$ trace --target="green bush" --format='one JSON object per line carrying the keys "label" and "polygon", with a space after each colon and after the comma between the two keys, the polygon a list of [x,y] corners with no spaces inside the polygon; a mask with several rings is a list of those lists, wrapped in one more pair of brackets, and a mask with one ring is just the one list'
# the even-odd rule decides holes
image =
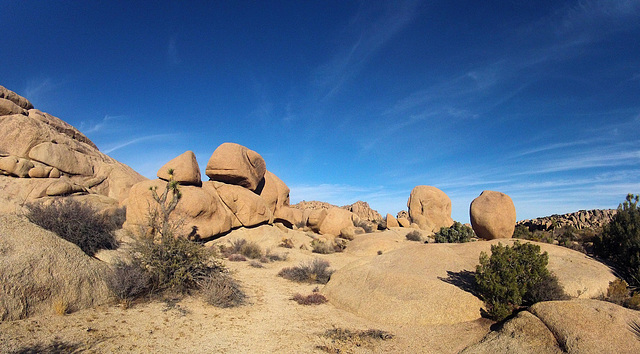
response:
{"label": "green bush", "polygon": [[97,210],[87,203],[82,203],[70,198],[57,199],[48,205],[42,203],[26,204],[27,210],[26,216],[31,222],[55,233],[62,238],[79,246],[87,255],[92,256],[100,249],[115,249],[118,245],[113,233],[118,227],[117,223],[110,219],[101,215]]}
{"label": "green bush", "polygon": [[436,243],[460,243],[469,242],[474,235],[473,229],[461,223],[456,221],[451,227],[442,227],[438,232],[434,234],[434,238]]}
{"label": "green bush", "polygon": [[604,226],[602,234],[594,238],[594,254],[612,261],[619,271],[632,286],[640,286],[640,207],[638,206],[639,196],[630,194],[626,196],[626,201],[619,205],[618,211],[609,224]]}
{"label": "green bush", "polygon": [[490,317],[499,321],[510,315],[513,310],[523,304],[531,304],[538,301],[559,300],[566,297],[557,283],[557,279],[547,270],[548,256],[546,252],[540,254],[540,246],[528,243],[521,244],[517,240],[512,247],[500,244],[491,246],[491,254],[490,258],[484,251],[480,256],[480,263],[477,267],[475,279],[480,294],[487,306],[487,311]]}

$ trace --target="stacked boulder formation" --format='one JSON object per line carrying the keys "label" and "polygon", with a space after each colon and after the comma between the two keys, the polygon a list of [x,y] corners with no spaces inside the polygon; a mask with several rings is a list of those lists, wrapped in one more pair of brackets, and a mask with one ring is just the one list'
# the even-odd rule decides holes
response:
{"label": "stacked boulder formation", "polygon": [[153,197],[151,189],[155,189],[159,195],[165,189],[171,178],[180,184],[179,188],[182,196],[172,216],[182,224],[180,234],[201,240],[209,240],[238,227],[248,227],[279,222],[290,227],[302,218],[302,211],[289,207],[289,188],[274,174],[266,170],[265,161],[258,153],[238,144],[224,143],[214,151],[206,167],[206,173],[210,180],[201,182],[200,171],[193,151],[188,151],[170,161],[160,168],[157,175],[158,179],[138,183],[132,187],[127,204],[127,214],[125,227],[137,231],[146,231],[150,209],[158,206]]}
{"label": "stacked boulder formation", "polygon": [[2,199],[16,204],[45,197],[79,195],[93,195],[103,204],[116,204],[126,198],[131,185],[146,179],[129,167],[100,152],[94,143],[72,126],[58,118],[37,109],[26,99],[0,85],[0,187]]}
{"label": "stacked boulder formation", "polygon": [[581,210],[576,212],[560,215],[555,215],[532,219],[522,220],[517,222],[517,225],[525,226],[532,232],[537,230],[548,231],[557,228],[568,227],[572,227],[579,230],[586,229],[598,229],[609,223],[617,213],[617,209],[606,209],[602,210],[598,209],[592,210]]}

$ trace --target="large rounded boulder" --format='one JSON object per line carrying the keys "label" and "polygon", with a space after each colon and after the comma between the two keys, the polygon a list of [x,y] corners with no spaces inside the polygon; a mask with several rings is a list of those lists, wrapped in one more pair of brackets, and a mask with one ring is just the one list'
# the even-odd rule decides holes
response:
{"label": "large rounded boulder", "polygon": [[478,237],[488,240],[495,239],[511,238],[515,229],[516,217],[516,209],[510,197],[504,193],[492,191],[483,191],[480,196],[473,200],[470,206],[470,220],[474,231]]}
{"label": "large rounded boulder", "polygon": [[408,208],[408,212],[412,222],[417,224],[423,230],[430,232],[437,232],[443,227],[450,227],[453,223],[451,216],[452,207],[450,198],[441,190],[435,187],[421,185],[414,188],[411,193],[407,204]]}
{"label": "large rounded boulder", "polygon": [[255,192],[264,182],[264,178],[266,171],[266,165],[264,159],[256,152],[238,144],[232,143],[223,143],[215,150],[210,158],[206,167],[206,175],[212,180],[234,185],[238,185],[249,189]]}

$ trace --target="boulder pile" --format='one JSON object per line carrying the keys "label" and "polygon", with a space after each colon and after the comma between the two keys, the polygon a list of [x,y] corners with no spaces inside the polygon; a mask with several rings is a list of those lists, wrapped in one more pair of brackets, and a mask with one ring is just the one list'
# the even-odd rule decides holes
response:
{"label": "boulder pile", "polygon": [[90,194],[106,197],[101,201],[116,205],[126,198],[132,185],[145,179],[131,168],[100,152],[94,143],[72,126],[58,118],[34,108],[28,100],[5,88],[0,85],[0,187],[3,199],[20,203],[45,197]]}
{"label": "boulder pile", "polygon": [[172,216],[175,222],[180,224],[180,234],[201,240],[208,240],[239,227],[250,227],[268,223],[280,222],[290,227],[302,218],[302,212],[289,207],[289,188],[275,175],[266,169],[265,161],[258,153],[243,146],[232,143],[224,143],[215,150],[207,164],[206,171],[209,181],[201,181],[200,172],[195,155],[192,151],[188,151],[173,159],[160,168],[157,174],[158,179],[140,182],[132,187],[127,205],[126,227],[132,230],[147,232],[149,211],[159,207],[154,199],[152,189],[158,194],[162,193],[171,179],[179,183],[182,196]]}
{"label": "boulder pile", "polygon": [[610,222],[617,213],[617,209],[606,209],[602,210],[598,209],[592,210],[581,210],[576,212],[560,215],[555,215],[532,219],[522,220],[517,222],[517,225],[522,225],[528,227],[531,232],[538,230],[547,231],[555,228],[572,227],[579,230],[600,228]]}

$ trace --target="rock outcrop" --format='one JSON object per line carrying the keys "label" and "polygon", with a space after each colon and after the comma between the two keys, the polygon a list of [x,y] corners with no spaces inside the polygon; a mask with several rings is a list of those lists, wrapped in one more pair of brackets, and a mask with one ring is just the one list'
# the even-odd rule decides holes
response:
{"label": "rock outcrop", "polygon": [[392,215],[388,213],[386,216],[386,224],[387,228],[398,227],[400,227],[400,225],[397,219]]}
{"label": "rock outcrop", "polygon": [[[481,310],[484,306],[483,302],[472,293],[473,274],[481,252],[490,253],[491,246],[500,242],[512,245],[515,240],[497,240],[456,244],[411,244],[403,246],[402,242],[408,243],[399,232],[390,230],[375,236],[360,237],[350,242],[345,252],[363,256],[368,254],[372,255],[351,263],[336,271],[322,291],[336,307],[353,312],[359,316],[382,323],[427,325],[450,324],[476,320],[481,318]],[[610,268],[580,253],[563,247],[540,243],[535,243],[549,254],[548,269],[556,274],[560,284],[569,296],[583,298],[594,297],[606,292],[609,282],[616,278]],[[376,250],[382,250],[384,254],[376,255]],[[383,235],[389,235],[386,242]]]}
{"label": "rock outcrop", "polygon": [[630,326],[634,323],[640,323],[640,316],[637,312],[611,303],[596,300],[584,299],[582,300],[541,302],[533,305],[528,311],[521,312],[515,317],[507,321],[502,328],[497,331],[488,333],[482,341],[465,349],[462,353],[604,353],[640,353],[640,342],[637,335]]}
{"label": "rock outcrop", "polygon": [[347,210],[358,216],[361,220],[372,221],[378,221],[382,220],[382,217],[378,211],[372,209],[367,202],[358,201],[350,205],[342,206],[342,208]]}
{"label": "rock outcrop", "polygon": [[0,109],[0,187],[7,200],[19,203],[44,197],[74,194],[95,194],[121,201],[125,199],[132,185],[146,179],[129,167],[100,152],[94,143],[72,126],[53,116],[35,109],[28,100],[5,88],[0,85],[0,106],[5,107]]}
{"label": "rock outcrop", "polygon": [[55,306],[67,307],[69,311],[76,311],[109,302],[111,294],[107,287],[105,280],[109,272],[108,265],[94,258],[87,256],[79,247],[59,237],[55,234],[31,223],[25,217],[10,214],[0,215],[0,270],[0,321],[22,319],[33,315],[54,314]]}
{"label": "rock outcrop", "polygon": [[470,219],[472,227],[477,236],[487,240],[503,238],[511,238],[515,229],[516,215],[516,209],[510,197],[504,193],[492,191],[483,191],[480,196],[473,200],[470,206]]}
{"label": "rock outcrop", "polygon": [[601,228],[612,220],[617,213],[617,209],[606,209],[602,210],[598,209],[592,210],[581,210],[576,212],[560,215],[554,215],[538,218],[518,221],[516,225],[522,225],[527,227],[532,232],[537,230],[548,231],[557,228],[568,227],[572,227],[579,230],[586,229],[596,229]]}
{"label": "rock outcrop", "polygon": [[[195,239],[208,240],[238,227],[250,227],[278,221],[290,226],[296,222],[295,218],[302,216],[295,213],[289,206],[289,188],[274,174],[265,170],[257,183],[252,183],[255,172],[246,172],[251,161],[263,161],[258,166],[265,166],[264,161],[259,154],[237,144],[225,143],[222,149],[218,148],[207,165],[209,171],[218,171],[212,177],[238,183],[234,184],[214,180],[202,182],[198,180],[200,175],[196,169],[198,165],[194,153],[188,151],[168,162],[158,172],[159,179],[140,182],[132,187],[127,205],[127,214],[125,227],[136,232],[147,233],[149,209],[158,211],[158,204],[154,199],[151,188],[159,195],[165,190],[171,178],[180,182],[179,189],[182,195],[172,215],[172,221],[179,225],[178,234],[188,236]],[[232,155],[241,159],[240,164],[226,161],[221,165],[217,165],[220,158],[219,152]],[[221,177],[223,172],[228,166],[237,166],[228,174],[229,178]],[[168,174],[169,169],[173,169],[173,176]]]}
{"label": "rock outcrop", "polygon": [[408,212],[411,222],[415,223],[423,230],[430,232],[437,232],[443,227],[449,227],[454,224],[451,215],[451,201],[445,193],[436,187],[428,186],[416,186],[411,193],[407,204],[408,208]]}

